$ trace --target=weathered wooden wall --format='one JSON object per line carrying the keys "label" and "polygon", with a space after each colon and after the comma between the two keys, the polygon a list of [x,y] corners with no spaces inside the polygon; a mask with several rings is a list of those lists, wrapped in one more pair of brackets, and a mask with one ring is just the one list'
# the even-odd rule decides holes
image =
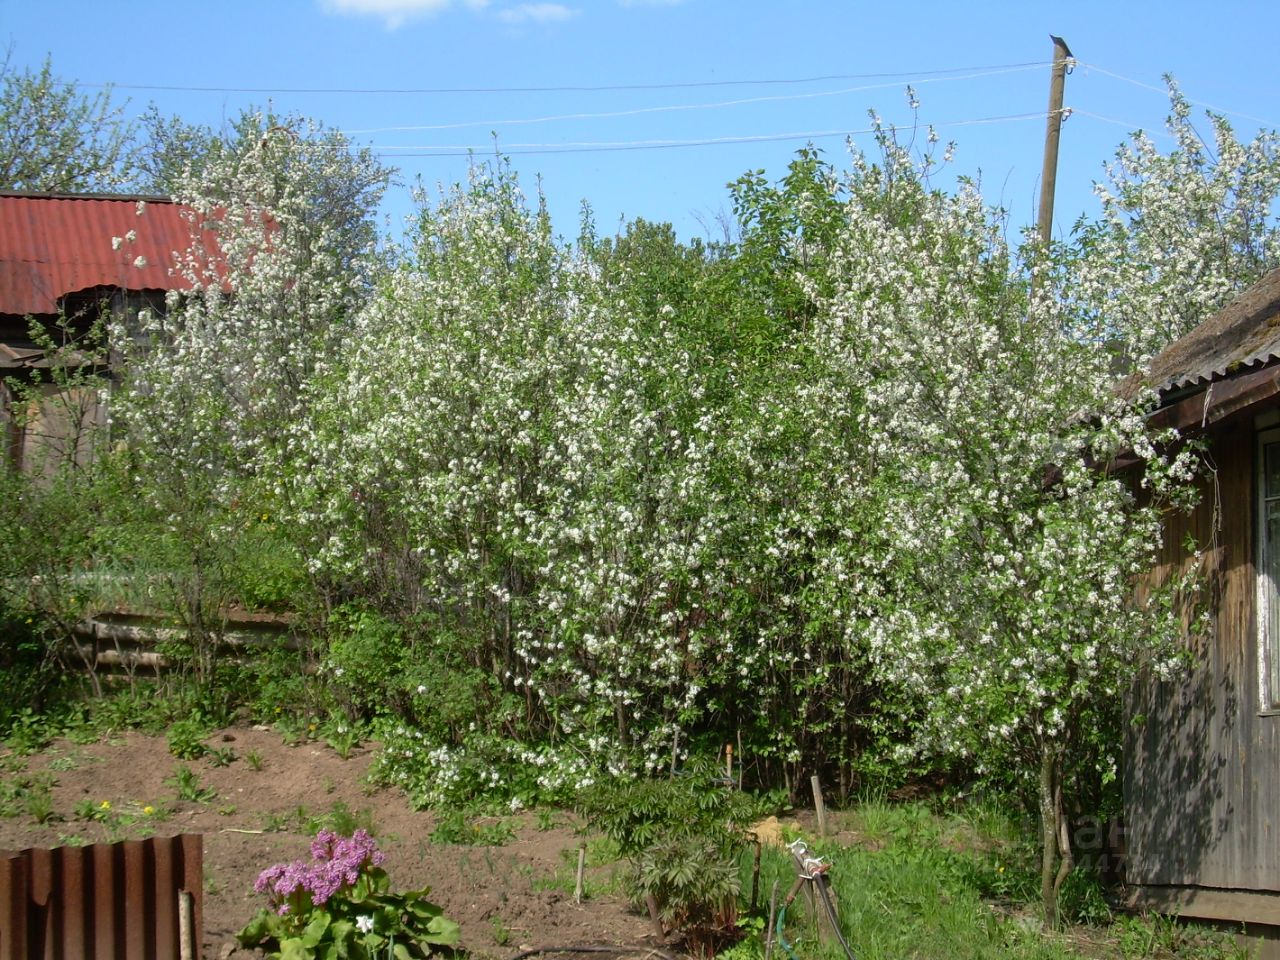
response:
{"label": "weathered wooden wall", "polygon": [[[1280,848],[1275,830],[1280,813],[1280,717],[1260,711],[1255,618],[1254,539],[1254,432],[1251,418],[1242,417],[1218,429],[1211,438],[1210,456],[1218,471],[1206,484],[1201,504],[1190,517],[1172,517],[1156,578],[1165,577],[1190,561],[1182,545],[1188,532],[1207,550],[1204,562],[1208,577],[1202,597],[1212,616],[1210,631],[1192,642],[1198,663],[1189,677],[1170,682],[1138,681],[1130,701],[1130,722],[1125,734],[1125,809],[1128,883],[1159,888],[1214,888],[1221,891],[1280,892]],[[1242,912],[1261,922],[1280,923],[1280,899],[1241,897]]]}

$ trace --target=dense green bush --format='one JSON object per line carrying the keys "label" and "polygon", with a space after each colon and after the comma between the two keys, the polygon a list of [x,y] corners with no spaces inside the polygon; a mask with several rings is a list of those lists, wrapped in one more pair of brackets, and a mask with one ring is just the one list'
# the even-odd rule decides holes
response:
{"label": "dense green bush", "polygon": [[680,934],[694,955],[708,954],[741,935],[737,925],[740,889],[739,858],[749,843],[747,828],[770,804],[740,792],[718,778],[708,766],[696,764],[680,776],[666,779],[608,780],[580,791],[574,806],[590,827],[615,843],[630,867],[624,882],[635,905],[651,903],[666,926]]}

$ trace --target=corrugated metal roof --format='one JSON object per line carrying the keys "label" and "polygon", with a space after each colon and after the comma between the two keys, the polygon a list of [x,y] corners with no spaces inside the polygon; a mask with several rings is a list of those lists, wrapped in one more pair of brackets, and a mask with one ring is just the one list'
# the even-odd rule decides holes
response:
{"label": "corrugated metal roof", "polygon": [[[184,215],[184,208],[168,200],[115,197],[62,196],[0,193],[0,314],[50,314],[58,312],[58,301],[68,294],[97,287],[143,290],[187,289],[190,285],[174,269],[175,255],[191,248],[192,226]],[[126,237],[133,230],[136,241],[123,241],[113,250],[113,237]]]}
{"label": "corrugated metal roof", "polygon": [[1257,369],[1280,358],[1280,268],[1274,270],[1212,317],[1157,355],[1142,378],[1131,378],[1120,386],[1120,394],[1133,394],[1141,384],[1154,386],[1163,399],[1251,369]]}

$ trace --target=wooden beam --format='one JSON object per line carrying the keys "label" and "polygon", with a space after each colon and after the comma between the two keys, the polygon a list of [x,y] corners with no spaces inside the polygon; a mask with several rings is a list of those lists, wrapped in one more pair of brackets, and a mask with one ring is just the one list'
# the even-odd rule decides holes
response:
{"label": "wooden beam", "polygon": [[1280,394],[1280,363],[1251,373],[1226,380],[1210,383],[1205,389],[1152,413],[1148,419],[1149,426],[1158,429],[1172,427],[1182,432],[1196,432],[1258,403]]}
{"label": "wooden beam", "polygon": [[1130,888],[1126,903],[1128,909],[1147,910],[1189,918],[1280,925],[1280,892],[1252,891],[1174,886],[1136,886]]}

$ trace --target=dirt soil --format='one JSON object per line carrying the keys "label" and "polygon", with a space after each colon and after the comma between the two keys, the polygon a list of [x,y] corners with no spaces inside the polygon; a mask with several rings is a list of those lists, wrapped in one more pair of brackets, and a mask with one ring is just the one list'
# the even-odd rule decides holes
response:
{"label": "dirt soil", "polygon": [[[594,892],[578,905],[573,900],[573,878],[580,839],[562,812],[553,829],[539,829],[538,817],[527,813],[509,819],[516,837],[502,846],[464,846],[432,843],[433,815],[412,810],[400,791],[370,791],[364,781],[373,753],[367,744],[343,760],[323,742],[288,746],[277,731],[233,727],[208,738],[208,746],[234,752],[236,759],[223,768],[201,759],[186,763],[217,796],[204,803],[178,801],[172,779],[176,762],[164,739],[133,733],[85,746],[62,740],[27,760],[25,774],[47,771],[54,776],[54,818],[41,826],[28,813],[0,820],[0,849],[20,849],[192,833],[204,836],[203,956],[209,960],[243,960],[260,954],[240,948],[234,937],[265,901],[252,888],[258,874],[273,863],[307,857],[309,839],[304,820],[330,812],[338,802],[362,816],[368,811],[395,890],[430,885],[431,898],[462,926],[462,945],[477,956],[508,957],[527,947],[592,944],[655,944],[649,920],[630,911],[621,896]],[[76,817],[75,809],[86,801],[99,810],[105,800],[104,823]],[[588,892],[607,885],[609,867],[588,870]],[[148,806],[170,813],[161,821],[143,809]],[[250,753],[262,760],[258,770],[246,758]]]}

